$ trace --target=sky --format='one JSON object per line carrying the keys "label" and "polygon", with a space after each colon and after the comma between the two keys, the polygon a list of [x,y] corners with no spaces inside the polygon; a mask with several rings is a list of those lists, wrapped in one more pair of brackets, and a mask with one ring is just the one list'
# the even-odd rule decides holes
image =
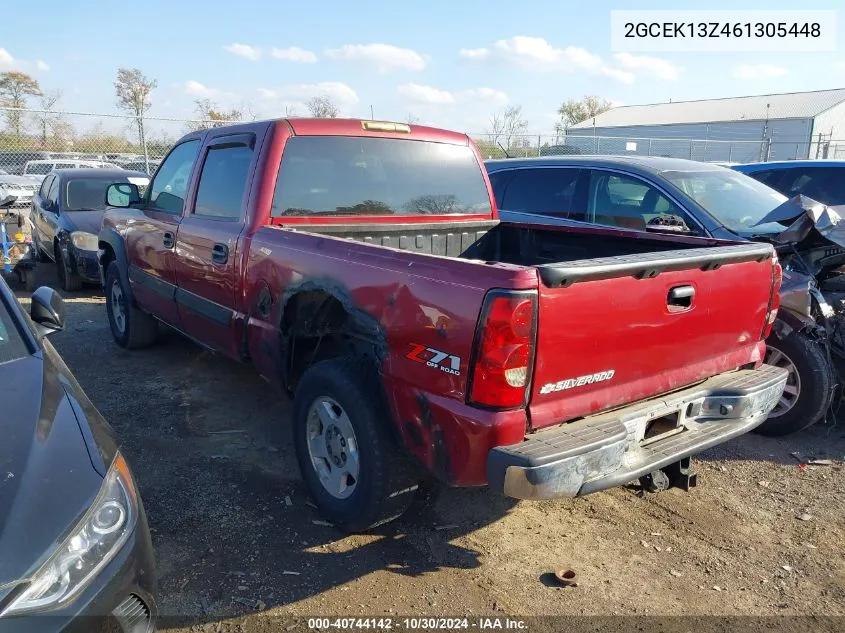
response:
{"label": "sky", "polygon": [[[320,3],[278,1],[150,0],[122,5],[90,0],[2,0],[4,21],[21,26],[0,32],[0,72],[19,69],[37,78],[44,90],[62,90],[58,108],[69,112],[117,113],[113,83],[118,67],[138,68],[159,83],[152,95],[151,116],[181,118],[195,117],[195,99],[209,98],[223,108],[246,108],[262,118],[306,113],[303,103],[316,93],[331,96],[345,116],[404,121],[413,118],[421,123],[476,133],[488,130],[490,114],[510,105],[520,105],[531,134],[551,134],[559,105],[565,100],[594,94],[620,105],[845,87],[845,9],[838,16],[839,43],[836,53],[741,53],[613,52],[610,41],[611,9],[797,9],[802,3],[768,0],[764,2],[684,1],[658,3],[554,0],[428,0],[421,2],[325,0]],[[841,1],[814,0],[807,9],[836,9]]]}

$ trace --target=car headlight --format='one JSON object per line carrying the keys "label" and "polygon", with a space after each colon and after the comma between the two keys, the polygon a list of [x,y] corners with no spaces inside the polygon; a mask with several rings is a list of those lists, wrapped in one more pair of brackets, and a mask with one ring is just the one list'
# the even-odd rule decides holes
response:
{"label": "car headlight", "polygon": [[78,250],[95,251],[98,249],[98,236],[94,234],[81,231],[74,231],[76,232],[71,232],[70,237],[73,244]]}
{"label": "car headlight", "polygon": [[80,521],[41,567],[30,577],[28,587],[0,613],[0,617],[58,608],[66,604],[79,594],[120,550],[134,529],[138,514],[137,494],[131,474],[123,457],[118,452],[94,502]]}

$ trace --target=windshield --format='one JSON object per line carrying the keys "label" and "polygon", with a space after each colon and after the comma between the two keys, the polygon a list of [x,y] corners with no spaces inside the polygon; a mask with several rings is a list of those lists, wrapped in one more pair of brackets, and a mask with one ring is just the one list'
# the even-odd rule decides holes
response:
{"label": "windshield", "polygon": [[765,185],[743,174],[727,169],[700,171],[662,171],[661,176],[672,183],[700,205],[729,229],[741,234],[781,233],[785,227],[778,223],[768,223],[758,226],[753,226],[773,209],[786,201],[787,197]]}
{"label": "windshield", "polygon": [[272,216],[337,215],[419,215],[492,214],[491,203],[481,166],[469,146],[400,139],[304,136],[291,138],[286,144],[272,207]]}
{"label": "windshield", "polygon": [[71,212],[76,211],[106,211],[106,189],[113,181],[108,179],[90,178],[88,179],[73,179],[68,181],[65,186],[65,204],[63,210]]}
{"label": "windshield", "polygon": [[5,363],[22,358],[30,354],[28,349],[15,324],[2,296],[0,296],[0,364]]}
{"label": "windshield", "polygon": [[53,163],[37,163],[33,164],[28,164],[25,170],[25,174],[45,175],[49,173],[53,168]]}

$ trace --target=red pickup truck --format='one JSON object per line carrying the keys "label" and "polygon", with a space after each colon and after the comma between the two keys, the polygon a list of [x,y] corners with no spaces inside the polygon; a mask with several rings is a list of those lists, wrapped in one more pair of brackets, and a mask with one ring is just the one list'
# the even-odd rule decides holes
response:
{"label": "red pickup truck", "polygon": [[787,372],[762,364],[765,338],[776,313],[781,272],[771,245],[673,236],[500,223],[481,158],[468,136],[426,127],[365,120],[286,119],[211,129],[185,135],[164,159],[143,195],[132,184],[116,183],[107,190],[109,206],[99,236],[99,258],[112,334],[122,348],[151,345],[160,321],[214,351],[253,365],[264,378],[294,394],[294,441],[303,478],[324,516],[348,531],[363,530],[400,515],[416,495],[426,469],[450,486],[488,485],[512,497],[526,499],[584,495],[667,469],[690,455],[745,432],[762,422],[782,393]]}

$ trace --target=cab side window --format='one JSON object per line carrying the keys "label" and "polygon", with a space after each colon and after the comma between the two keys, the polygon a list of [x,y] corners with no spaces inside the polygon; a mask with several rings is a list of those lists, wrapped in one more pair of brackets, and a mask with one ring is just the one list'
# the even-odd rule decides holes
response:
{"label": "cab side window", "polygon": [[501,209],[518,212],[533,213],[545,216],[584,220],[584,214],[574,207],[577,186],[582,170],[573,168],[529,168],[516,170],[509,179],[496,179],[491,182],[495,190],[498,182],[505,186],[500,191],[496,191],[496,197],[501,200]]}
{"label": "cab side window", "polygon": [[166,158],[159,168],[149,188],[149,207],[154,210],[177,215],[181,214],[183,209],[191,173],[200,145],[199,140],[191,140],[183,143],[174,148]]}

